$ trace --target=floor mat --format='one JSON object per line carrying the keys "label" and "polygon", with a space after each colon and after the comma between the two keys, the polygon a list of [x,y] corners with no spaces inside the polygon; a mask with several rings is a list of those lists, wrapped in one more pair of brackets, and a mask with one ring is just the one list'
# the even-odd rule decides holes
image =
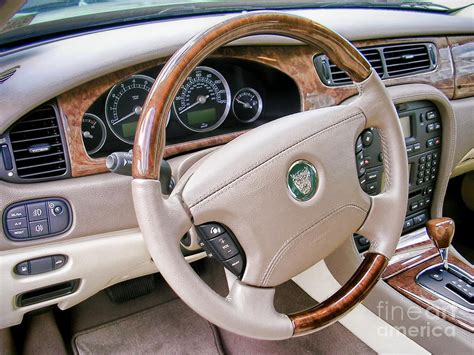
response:
{"label": "floor mat", "polygon": [[90,354],[205,354],[220,354],[215,332],[209,323],[194,312],[180,300],[175,300],[167,303],[115,321],[76,334],[72,340],[74,352],[81,355]]}

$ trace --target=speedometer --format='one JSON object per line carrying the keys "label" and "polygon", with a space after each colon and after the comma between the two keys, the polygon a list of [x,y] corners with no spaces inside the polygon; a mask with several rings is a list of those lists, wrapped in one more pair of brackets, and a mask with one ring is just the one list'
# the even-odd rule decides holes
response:
{"label": "speedometer", "polygon": [[205,132],[213,130],[220,126],[227,116],[231,106],[231,96],[229,86],[222,74],[214,69],[203,66],[198,66],[187,78],[185,82],[179,90],[173,104],[176,116],[181,123],[187,128],[196,132]]}

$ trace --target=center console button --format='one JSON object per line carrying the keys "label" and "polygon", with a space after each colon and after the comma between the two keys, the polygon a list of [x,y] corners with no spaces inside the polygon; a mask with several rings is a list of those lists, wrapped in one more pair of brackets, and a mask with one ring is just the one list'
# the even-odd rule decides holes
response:
{"label": "center console button", "polygon": [[47,218],[46,206],[46,202],[39,202],[35,203],[31,203],[27,205],[28,217],[29,221],[34,221],[41,220]]}

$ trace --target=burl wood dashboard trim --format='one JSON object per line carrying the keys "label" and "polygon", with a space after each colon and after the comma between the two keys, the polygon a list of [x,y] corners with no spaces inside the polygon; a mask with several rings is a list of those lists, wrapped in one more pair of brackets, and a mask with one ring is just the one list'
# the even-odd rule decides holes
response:
{"label": "burl wood dashboard trim", "polygon": [[454,99],[458,99],[474,95],[474,37],[470,36],[459,36],[455,37],[449,37],[448,40],[451,50],[454,64]]}
{"label": "burl wood dashboard trim", "polygon": [[[423,270],[432,265],[441,264],[441,259],[433,246],[434,255],[428,260],[406,270],[386,280],[389,285],[415,303],[441,318],[446,320],[458,326],[471,332],[474,332],[474,314],[462,309],[430,292],[418,285],[415,280],[417,275]],[[467,271],[472,275],[474,273],[474,269],[463,262],[454,256],[450,255],[449,262]]]}
{"label": "burl wood dashboard trim", "polygon": [[[353,85],[333,87],[325,86],[319,79],[313,65],[313,58],[320,52],[310,47],[302,46],[267,46],[251,47],[241,46],[220,48],[210,56],[216,58],[233,58],[257,62],[279,70],[292,77],[298,88],[301,101],[301,110],[307,110],[336,105],[358,93]],[[84,114],[96,99],[125,77],[152,67],[165,63],[168,58],[163,58],[129,67],[106,75],[79,86],[59,96],[58,101],[64,122],[71,161],[72,175],[76,177],[106,172],[105,159],[93,159],[88,156],[83,145],[81,133],[81,122]],[[455,75],[450,51],[454,50],[456,54],[460,52],[469,54],[474,43],[474,36],[458,36],[456,37],[429,37],[375,40],[354,42],[355,46],[362,47],[402,43],[430,42],[435,44],[438,50],[438,64],[436,69],[432,72],[385,80],[387,86],[412,83],[425,83],[434,86],[443,92],[450,99],[474,95],[474,69],[469,69],[473,62],[457,59],[456,65],[460,64],[464,71],[457,69]],[[234,133],[165,147],[164,158],[203,148],[226,143],[244,132]]]}
{"label": "burl wood dashboard trim", "polygon": [[336,321],[363,300],[365,297],[375,285],[387,264],[388,260],[385,256],[374,253],[367,253],[362,263],[352,277],[333,295],[323,302],[307,310],[289,315],[289,317],[292,321],[294,326],[294,335],[302,335],[324,327]]}

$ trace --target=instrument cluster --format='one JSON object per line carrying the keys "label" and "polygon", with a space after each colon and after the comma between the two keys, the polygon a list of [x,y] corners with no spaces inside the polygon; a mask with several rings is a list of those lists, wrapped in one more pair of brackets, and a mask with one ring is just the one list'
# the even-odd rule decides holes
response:
{"label": "instrument cluster", "polygon": [[[230,59],[215,59],[205,61],[189,75],[175,97],[167,122],[167,144],[176,144],[252,128],[281,117],[300,111],[299,92],[293,80],[285,74],[273,68],[249,61]],[[116,151],[127,151],[132,148],[138,121],[145,101],[162,66],[158,66],[124,78],[99,97],[84,114],[81,127],[83,142],[86,150],[91,157],[102,157]]]}

